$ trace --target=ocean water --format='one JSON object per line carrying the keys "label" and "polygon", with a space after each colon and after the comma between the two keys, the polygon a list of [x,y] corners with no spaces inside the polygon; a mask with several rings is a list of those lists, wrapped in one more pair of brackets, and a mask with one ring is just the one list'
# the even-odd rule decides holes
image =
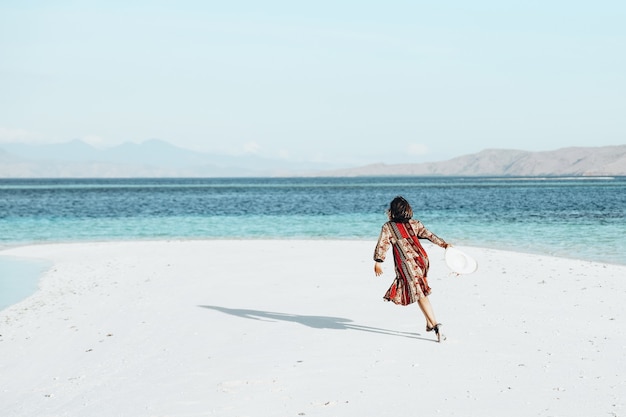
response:
{"label": "ocean water", "polygon": [[[363,239],[375,241],[386,216],[387,204],[397,195],[403,195],[412,204],[415,214],[430,230],[453,244],[495,248],[622,264],[626,263],[626,178],[470,178],[372,177],[367,178],[107,179],[0,179],[0,249],[32,243],[101,240],[188,238],[317,239]],[[0,260],[0,273],[7,275]]]}

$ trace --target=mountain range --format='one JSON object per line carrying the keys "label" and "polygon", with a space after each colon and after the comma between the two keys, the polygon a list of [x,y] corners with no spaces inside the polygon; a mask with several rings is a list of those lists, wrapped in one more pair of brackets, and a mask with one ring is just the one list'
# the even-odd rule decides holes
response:
{"label": "mountain range", "polygon": [[360,167],[326,172],[326,175],[337,176],[522,176],[626,176],[626,145],[600,147],[570,147],[551,151],[533,152],[519,150],[497,149],[489,149],[473,154],[462,156],[445,161],[414,164],[376,164]]}
{"label": "mountain range", "polygon": [[235,156],[198,152],[176,146],[162,140],[152,139],[139,144],[128,142],[109,148],[99,149],[80,140],[75,140],[63,143],[39,145],[15,143],[0,144],[0,177],[36,178],[49,177],[53,178],[68,177],[78,178],[105,177],[224,177],[305,175],[311,172],[332,168],[330,165],[298,162],[276,159],[269,159],[250,154]]}
{"label": "mountain range", "polygon": [[264,158],[254,155],[233,156],[204,153],[181,148],[160,140],[149,140],[140,144],[128,142],[111,148],[99,149],[79,140],[64,143],[41,145],[12,143],[0,145],[0,178],[57,178],[134,177],[203,177],[353,176],[626,176],[626,145],[599,147],[573,147],[541,152],[504,149],[490,149],[444,161],[412,164],[376,164],[339,170],[327,165]]}

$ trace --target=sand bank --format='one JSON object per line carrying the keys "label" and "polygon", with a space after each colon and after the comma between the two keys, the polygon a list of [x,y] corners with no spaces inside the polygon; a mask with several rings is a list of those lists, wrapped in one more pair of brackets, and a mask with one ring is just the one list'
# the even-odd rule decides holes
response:
{"label": "sand bank", "polygon": [[465,276],[451,276],[443,261],[443,250],[430,245],[432,302],[448,340],[436,344],[416,306],[400,307],[381,300],[394,274],[389,262],[382,277],[373,276],[371,257],[375,241],[214,241],[121,242],[42,245],[11,249],[3,254],[52,260],[53,265],[40,284],[40,290],[29,299],[0,312],[0,404],[3,416],[135,416],[399,416],[410,415],[475,416],[578,416],[626,414],[626,302],[626,267],[477,248],[462,248],[479,260],[479,272]]}

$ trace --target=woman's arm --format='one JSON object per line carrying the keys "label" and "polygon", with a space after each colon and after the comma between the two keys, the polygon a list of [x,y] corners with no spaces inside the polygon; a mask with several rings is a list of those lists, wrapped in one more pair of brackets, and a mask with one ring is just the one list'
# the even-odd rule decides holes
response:
{"label": "woman's arm", "polygon": [[415,231],[418,238],[427,239],[433,243],[445,249],[450,245],[440,238],[433,233],[428,230],[420,221],[412,220],[411,223]]}
{"label": "woman's arm", "polygon": [[381,264],[385,259],[387,250],[391,244],[391,231],[389,227],[388,223],[385,223],[382,228],[375,248],[373,257],[375,262],[374,267],[375,276],[379,276],[383,274],[383,270]]}
{"label": "woman's arm", "polygon": [[391,244],[391,231],[387,222],[382,227],[374,252],[373,258],[377,263],[385,261],[386,254]]}

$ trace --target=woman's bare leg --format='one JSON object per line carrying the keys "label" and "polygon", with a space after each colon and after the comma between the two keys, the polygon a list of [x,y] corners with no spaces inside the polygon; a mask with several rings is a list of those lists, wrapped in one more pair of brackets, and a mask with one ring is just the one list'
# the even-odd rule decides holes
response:
{"label": "woman's bare leg", "polygon": [[423,296],[418,300],[418,304],[426,319],[427,323],[427,330],[432,328],[435,332],[437,337],[437,341],[440,342],[442,337],[445,339],[445,336],[442,336],[439,329],[439,325],[436,320],[433,310],[432,306],[427,296]]}
{"label": "woman's bare leg", "polygon": [[437,323],[434,314],[432,306],[427,296],[422,296],[418,301],[419,306],[426,319],[427,325],[430,328],[434,327]]}

